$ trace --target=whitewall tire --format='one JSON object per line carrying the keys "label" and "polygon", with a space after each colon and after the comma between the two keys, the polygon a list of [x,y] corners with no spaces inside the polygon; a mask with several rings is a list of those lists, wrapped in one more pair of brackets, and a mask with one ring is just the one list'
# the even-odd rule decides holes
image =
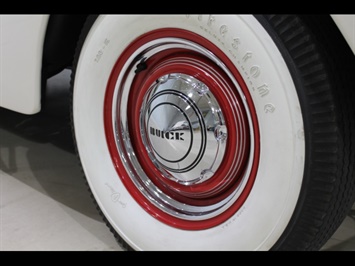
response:
{"label": "whitewall tire", "polygon": [[[293,235],[304,225],[295,225],[305,219],[315,220],[308,230],[304,230],[305,235],[316,228],[317,219],[311,214],[301,214],[312,195],[308,190],[328,187],[327,179],[316,181],[323,176],[314,174],[319,158],[326,158],[329,168],[334,161],[326,150],[318,156],[317,139],[311,136],[321,130],[325,141],[333,136],[328,127],[313,127],[318,112],[328,112],[330,105],[337,106],[337,101],[331,98],[312,107],[312,96],[308,93],[307,82],[301,74],[312,72],[292,57],[293,48],[316,44],[311,40],[304,40],[300,37],[290,45],[276,34],[284,26],[282,18],[242,15],[206,15],[112,16],[89,17],[80,40],[73,70],[73,125],[78,153],[91,192],[104,217],[116,236],[127,249],[140,250],[260,250],[281,249],[319,249],[330,234],[321,237],[314,234],[312,240],[302,241]],[[299,29],[305,26],[300,18],[294,17],[289,27]],[[331,199],[319,209],[325,213],[331,212],[328,207],[335,201]],[[335,114],[334,124],[329,124],[334,130],[338,129],[338,121]],[[319,54],[315,47],[309,55]],[[338,173],[329,171],[334,174],[331,178],[339,178]],[[311,64],[322,63],[320,57]],[[336,153],[346,156],[342,149]],[[329,145],[338,145],[336,140]]]}

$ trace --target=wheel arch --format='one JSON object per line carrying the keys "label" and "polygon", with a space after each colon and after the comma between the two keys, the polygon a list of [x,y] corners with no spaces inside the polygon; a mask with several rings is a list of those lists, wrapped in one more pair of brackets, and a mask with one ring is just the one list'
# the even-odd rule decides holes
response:
{"label": "wheel arch", "polygon": [[88,15],[84,14],[76,15],[68,15],[57,14],[49,16],[43,47],[42,77],[46,79],[58,73],[64,69],[71,66],[77,43],[82,27]]}

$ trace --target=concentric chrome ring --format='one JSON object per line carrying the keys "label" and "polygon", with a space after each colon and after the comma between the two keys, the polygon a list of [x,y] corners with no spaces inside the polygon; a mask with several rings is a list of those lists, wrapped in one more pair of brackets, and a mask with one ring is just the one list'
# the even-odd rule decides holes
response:
{"label": "concentric chrome ring", "polygon": [[105,101],[105,123],[107,139],[111,155],[119,176],[130,193],[144,209],[158,219],[172,226],[189,229],[202,229],[217,225],[235,213],[247,198],[255,178],[258,164],[259,152],[259,134],[256,113],[250,96],[244,82],[236,69],[227,57],[214,45],[201,37],[189,32],[176,29],[162,29],[141,36],[126,49],[116,63],[108,83]]}

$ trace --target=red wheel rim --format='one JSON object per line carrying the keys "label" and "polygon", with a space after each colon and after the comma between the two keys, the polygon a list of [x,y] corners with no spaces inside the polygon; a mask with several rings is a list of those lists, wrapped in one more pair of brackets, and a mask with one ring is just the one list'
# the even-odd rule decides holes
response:
{"label": "red wheel rim", "polygon": [[248,197],[256,177],[260,152],[259,141],[259,131],[255,109],[247,87],[238,71],[226,55],[212,43],[200,36],[184,30],[171,28],[158,30],[144,34],[131,43],[119,57],[113,69],[107,86],[104,115],[106,137],[112,160],[118,175],[134,199],[149,213],[157,219],[167,224],[178,228],[192,230],[204,229],[215,226],[225,221],[238,211]]}

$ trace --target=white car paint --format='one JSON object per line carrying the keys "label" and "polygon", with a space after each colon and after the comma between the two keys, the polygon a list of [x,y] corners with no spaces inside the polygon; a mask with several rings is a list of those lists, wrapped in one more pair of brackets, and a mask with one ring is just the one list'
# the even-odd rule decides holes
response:
{"label": "white car paint", "polygon": [[42,49],[49,15],[0,15],[0,22],[0,107],[6,108],[12,110],[25,114],[33,114],[39,112],[41,107],[41,78],[42,56]]}
{"label": "white car paint", "polygon": [[355,55],[355,15],[332,15],[332,17],[334,21],[337,25],[339,29],[348,43],[350,47],[354,53]]}
{"label": "white car paint", "polygon": [[[41,79],[42,57],[42,51],[49,15],[0,15],[0,107],[6,108],[11,110],[25,114],[33,114],[38,113],[41,109]],[[354,53],[355,55],[355,15],[331,15],[333,19]]]}

